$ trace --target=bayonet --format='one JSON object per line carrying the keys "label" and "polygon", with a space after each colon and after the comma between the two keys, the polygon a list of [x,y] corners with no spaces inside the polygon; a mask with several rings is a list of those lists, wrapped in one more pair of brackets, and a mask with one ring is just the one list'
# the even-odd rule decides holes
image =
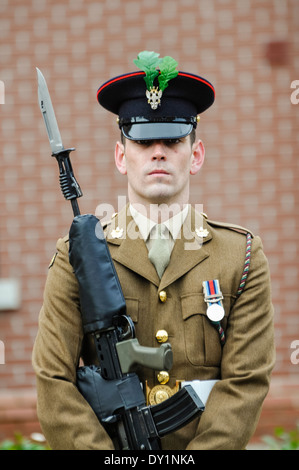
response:
{"label": "bayonet", "polygon": [[36,67],[38,79],[38,98],[40,107],[44,120],[50,143],[51,148],[53,154],[64,149],[56,118],[55,115],[50,95],[48,89],[46,81],[41,71]]}
{"label": "bayonet", "polygon": [[72,148],[65,149],[63,145],[55,114],[46,81],[41,71],[36,67],[38,80],[38,97],[40,109],[42,113],[48,136],[52,152],[52,156],[56,157],[59,167],[59,175],[61,190],[66,200],[71,200],[73,211],[75,216],[80,214],[77,198],[82,196],[82,191],[74,175],[69,156],[70,152],[76,149]]}

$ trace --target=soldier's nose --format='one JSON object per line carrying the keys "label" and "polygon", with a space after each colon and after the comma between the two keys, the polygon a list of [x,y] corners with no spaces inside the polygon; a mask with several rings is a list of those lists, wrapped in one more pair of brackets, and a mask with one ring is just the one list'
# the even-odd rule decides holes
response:
{"label": "soldier's nose", "polygon": [[165,160],[166,158],[165,147],[162,142],[158,141],[154,143],[153,142],[152,159],[155,160]]}

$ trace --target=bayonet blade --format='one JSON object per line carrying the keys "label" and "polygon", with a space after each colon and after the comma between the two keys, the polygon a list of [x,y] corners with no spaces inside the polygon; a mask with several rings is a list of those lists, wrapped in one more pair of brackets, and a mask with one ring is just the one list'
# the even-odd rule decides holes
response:
{"label": "bayonet blade", "polygon": [[41,71],[36,67],[38,79],[38,94],[39,104],[43,117],[48,135],[53,155],[54,154],[64,149],[53,107],[50,95],[48,89],[46,81]]}

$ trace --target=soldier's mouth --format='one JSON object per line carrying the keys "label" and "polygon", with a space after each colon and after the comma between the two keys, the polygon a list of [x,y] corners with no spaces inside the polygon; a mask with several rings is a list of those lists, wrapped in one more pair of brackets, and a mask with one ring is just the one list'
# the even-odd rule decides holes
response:
{"label": "soldier's mouth", "polygon": [[151,175],[169,175],[169,173],[165,170],[161,169],[157,169],[152,171],[148,174]]}

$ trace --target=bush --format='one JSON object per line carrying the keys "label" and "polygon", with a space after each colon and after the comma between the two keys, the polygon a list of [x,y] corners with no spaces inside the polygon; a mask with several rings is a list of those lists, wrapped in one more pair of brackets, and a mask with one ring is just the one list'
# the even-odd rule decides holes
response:
{"label": "bush", "polygon": [[271,450],[299,450],[299,422],[296,429],[291,431],[286,432],[283,427],[279,427],[274,430],[274,436],[264,436],[263,441],[267,446]]}
{"label": "bush", "polygon": [[20,433],[16,433],[13,440],[4,440],[0,445],[0,450],[50,450],[45,442],[44,437],[40,434],[35,433],[31,435],[30,439],[25,438]]}

